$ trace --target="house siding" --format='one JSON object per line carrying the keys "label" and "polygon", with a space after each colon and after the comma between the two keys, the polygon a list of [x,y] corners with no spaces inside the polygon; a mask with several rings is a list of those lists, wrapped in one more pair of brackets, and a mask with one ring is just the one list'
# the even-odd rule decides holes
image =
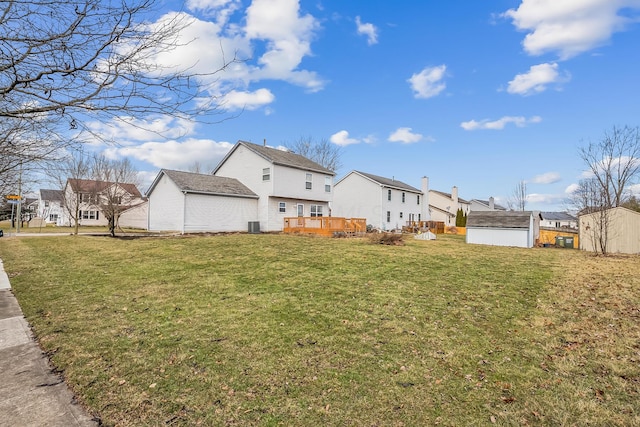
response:
{"label": "house siding", "polygon": [[257,200],[253,199],[228,196],[218,196],[198,194],[187,194],[185,201],[185,210],[186,214],[185,219],[184,232],[218,232],[247,231],[249,221],[255,221],[257,214]]}
{"label": "house siding", "polygon": [[153,231],[173,231],[184,232],[184,202],[185,196],[173,181],[164,174],[158,182],[149,196],[149,207],[148,230]]}
{"label": "house siding", "polygon": [[124,228],[147,229],[148,223],[148,201],[139,204],[128,209],[121,214],[118,221],[118,225]]}
{"label": "house siding", "polygon": [[[607,253],[640,254],[640,213],[625,208],[619,207],[608,210],[608,214]],[[598,217],[599,213],[580,215],[579,223],[580,249],[588,251],[594,251],[596,246],[594,239],[594,233],[598,228]]]}

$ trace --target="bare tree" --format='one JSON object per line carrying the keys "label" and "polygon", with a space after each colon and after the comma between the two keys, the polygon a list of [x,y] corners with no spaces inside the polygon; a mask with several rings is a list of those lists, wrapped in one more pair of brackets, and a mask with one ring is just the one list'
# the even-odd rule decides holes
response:
{"label": "bare tree", "polygon": [[525,180],[520,180],[514,188],[511,196],[507,200],[507,204],[509,209],[519,211],[525,211],[527,200],[527,185]]}
{"label": "bare tree", "polygon": [[181,47],[180,34],[191,22],[187,14],[166,14],[151,25],[149,19],[154,16],[157,0],[68,0],[60,2],[45,0],[4,1],[0,5],[0,160],[0,182],[19,164],[38,161],[55,155],[59,149],[77,141],[70,140],[69,131],[89,131],[86,121],[130,120],[149,115],[168,115],[179,119],[207,121],[212,115],[220,113],[218,99],[209,93],[211,76],[225,69],[235,58],[223,61],[219,68],[203,75],[192,70],[194,63],[163,67],[157,59],[158,55]]}
{"label": "bare tree", "polygon": [[68,154],[66,158],[52,165],[49,173],[56,182],[60,190],[63,191],[62,208],[70,220],[70,226],[73,226],[74,234],[78,234],[79,228],[82,200],[79,194],[70,187],[71,183],[89,179],[91,168],[91,158],[82,151],[76,151]]}
{"label": "bare tree", "polygon": [[93,178],[96,182],[94,198],[97,202],[100,211],[107,220],[109,232],[115,238],[115,230],[118,225],[118,221],[122,212],[129,208],[136,202],[141,200],[141,196],[138,191],[137,187],[138,183],[137,173],[132,164],[128,159],[116,160],[110,160],[103,156],[94,158],[92,166],[92,174]]}
{"label": "bare tree", "polygon": [[598,186],[602,196],[598,198],[603,201],[602,208],[607,209],[620,206],[630,197],[629,189],[640,177],[640,128],[634,128],[626,126],[621,128],[614,126],[610,132],[605,132],[603,138],[597,141],[590,142],[587,146],[579,149],[579,155]]}
{"label": "bare tree", "polygon": [[607,247],[609,239],[611,217],[610,213],[609,200],[606,195],[601,189],[599,181],[595,178],[589,178],[580,181],[576,190],[574,190],[570,197],[571,203],[580,216],[589,215],[590,220],[589,223],[582,224],[581,229],[585,231],[581,236],[582,239],[589,239],[591,242],[591,246],[596,254],[606,254],[608,251]]}
{"label": "bare tree", "polygon": [[340,147],[332,143],[326,139],[315,140],[312,136],[308,136],[306,137],[301,137],[292,143],[284,143],[285,147],[294,152],[310,159],[330,170],[335,172],[342,166],[341,159],[342,152]]}

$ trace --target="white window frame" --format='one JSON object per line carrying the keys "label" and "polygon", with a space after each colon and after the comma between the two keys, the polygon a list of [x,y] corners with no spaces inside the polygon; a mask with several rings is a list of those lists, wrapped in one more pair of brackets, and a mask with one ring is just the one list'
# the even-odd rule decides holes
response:
{"label": "white window frame", "polygon": [[330,191],[331,193],[331,177],[325,177],[325,192],[329,193]]}
{"label": "white window frame", "polygon": [[308,190],[312,190],[312,183],[313,175],[310,173],[306,173],[305,186],[306,189]]}
{"label": "white window frame", "polygon": [[271,168],[269,167],[262,169],[262,181],[267,182],[265,181],[270,181],[271,173]]}
{"label": "white window frame", "polygon": [[310,216],[313,217],[323,217],[323,205],[316,205],[312,204],[311,206],[310,204]]}
{"label": "white window frame", "polygon": [[279,206],[278,209],[279,213],[286,213],[286,203],[284,202],[279,202]]}
{"label": "white window frame", "polygon": [[390,201],[392,200],[392,190],[390,189],[388,189],[387,194],[387,200]]}

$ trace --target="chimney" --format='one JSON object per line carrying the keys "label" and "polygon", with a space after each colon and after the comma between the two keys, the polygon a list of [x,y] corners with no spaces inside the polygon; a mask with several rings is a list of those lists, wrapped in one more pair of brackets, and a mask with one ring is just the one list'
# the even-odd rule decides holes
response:
{"label": "chimney", "polygon": [[458,190],[457,186],[454,186],[453,185],[451,194],[453,203],[456,210],[458,209]]}
{"label": "chimney", "polygon": [[267,147],[266,146],[266,138],[264,138],[263,141],[263,146]]}
{"label": "chimney", "polygon": [[495,210],[494,198],[492,197],[490,197],[489,200],[489,209],[491,210]]}
{"label": "chimney", "polygon": [[421,190],[423,194],[422,197],[420,209],[421,216],[421,220],[426,221],[431,220],[429,210],[429,178],[423,175],[421,182]]}

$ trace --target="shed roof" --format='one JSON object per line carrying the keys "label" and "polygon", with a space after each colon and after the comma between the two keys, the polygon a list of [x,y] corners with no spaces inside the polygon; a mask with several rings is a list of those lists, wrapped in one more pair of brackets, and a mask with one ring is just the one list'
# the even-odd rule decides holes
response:
{"label": "shed roof", "polygon": [[468,214],[466,226],[468,227],[485,228],[504,228],[527,229],[530,227],[530,220],[533,213],[532,211],[472,211]]}
{"label": "shed roof", "polygon": [[[163,174],[169,177],[178,187],[182,192],[216,195],[237,196],[241,197],[258,198],[256,194],[238,180],[234,178],[223,177],[211,175],[172,170],[162,169],[158,176],[159,177]],[[148,192],[151,192],[157,181],[157,177]]]}

